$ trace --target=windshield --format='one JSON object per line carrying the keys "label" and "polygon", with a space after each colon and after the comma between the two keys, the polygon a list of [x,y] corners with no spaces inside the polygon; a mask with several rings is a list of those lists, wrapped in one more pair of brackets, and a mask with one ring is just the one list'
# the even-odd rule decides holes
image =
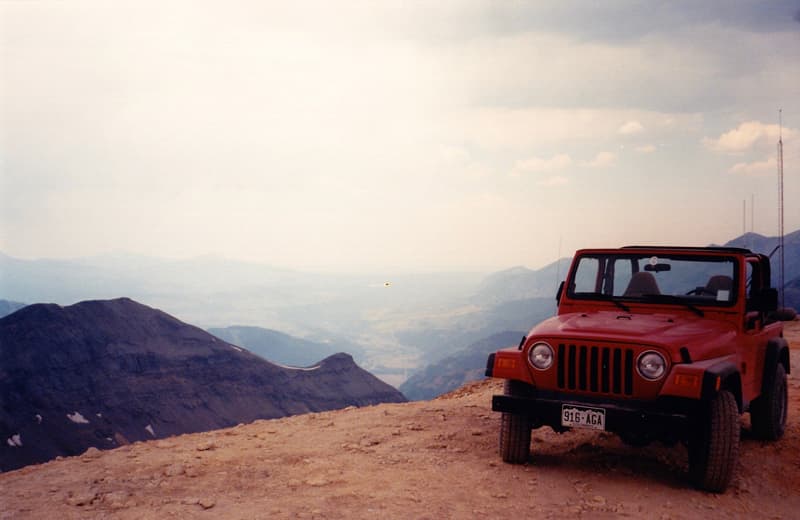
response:
{"label": "windshield", "polygon": [[649,254],[622,253],[618,254],[588,255],[580,257],[570,279],[568,293],[570,297],[581,299],[599,299],[636,302],[726,306],[734,304],[736,299],[736,282],[738,275],[737,263],[733,257],[702,256],[673,253],[656,256]]}

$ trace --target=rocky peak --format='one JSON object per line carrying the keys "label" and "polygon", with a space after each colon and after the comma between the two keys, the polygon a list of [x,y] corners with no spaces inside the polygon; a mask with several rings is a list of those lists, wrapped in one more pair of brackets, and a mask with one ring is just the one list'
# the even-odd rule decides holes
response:
{"label": "rocky peak", "polygon": [[337,354],[305,369],[278,366],[167,314],[126,298],[83,302],[66,307],[36,303],[0,320],[0,440],[16,439],[0,445],[0,469],[4,470],[55,457],[79,453],[91,446],[104,449],[139,440],[213,429],[264,418],[275,418],[299,413],[406,400],[398,391],[357,366],[348,354]]}

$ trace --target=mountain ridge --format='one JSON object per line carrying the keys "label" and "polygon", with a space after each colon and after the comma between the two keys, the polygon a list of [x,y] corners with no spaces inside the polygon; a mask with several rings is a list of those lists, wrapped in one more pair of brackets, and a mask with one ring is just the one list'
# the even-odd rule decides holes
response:
{"label": "mountain ridge", "polygon": [[525,333],[517,331],[504,331],[481,339],[415,373],[398,388],[409,400],[422,400],[431,399],[454,390],[467,383],[484,378],[485,363],[489,353],[502,348],[516,345]]}
{"label": "mountain ridge", "polygon": [[82,302],[65,307],[54,304],[32,304],[0,320],[0,361],[0,471],[79,452],[91,446],[104,449],[142,440],[231,426],[242,422],[382,402],[402,402],[406,399],[396,390],[357,366],[349,354],[335,354],[306,369],[296,369],[276,365],[169,315],[126,298]]}
{"label": "mountain ridge", "polygon": [[343,345],[336,343],[322,343],[295,337],[279,331],[253,326],[246,326],[234,325],[228,327],[207,329],[209,333],[223,340],[246,349],[272,362],[295,367],[304,367],[317,363],[322,359],[340,352],[346,352],[356,359],[363,358],[363,350],[355,344]]}
{"label": "mountain ridge", "polygon": [[11,301],[3,299],[0,299],[0,318],[4,317],[26,306],[26,304],[19,302]]}

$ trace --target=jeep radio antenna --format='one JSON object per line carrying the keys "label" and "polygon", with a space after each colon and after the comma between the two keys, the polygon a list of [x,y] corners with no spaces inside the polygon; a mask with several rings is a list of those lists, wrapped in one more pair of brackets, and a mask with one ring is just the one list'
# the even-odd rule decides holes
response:
{"label": "jeep radio antenna", "polygon": [[784,201],[783,178],[784,169],[783,164],[782,120],[782,108],[778,110],[779,119],[779,138],[777,146],[778,158],[777,164],[778,172],[778,177],[779,203],[778,207],[779,229],[779,246],[780,250],[779,265],[779,284],[780,308],[784,307],[784,241]]}
{"label": "jeep radio antenna", "polygon": [[563,235],[560,235],[559,238],[558,252],[557,256],[556,279],[556,287],[558,287],[561,281],[560,278],[561,255],[562,249],[562,243]]}
{"label": "jeep radio antenna", "polygon": [[[742,199],[742,236],[746,235],[747,231],[746,226],[746,199]],[[746,246],[746,238],[745,240],[745,248]]]}

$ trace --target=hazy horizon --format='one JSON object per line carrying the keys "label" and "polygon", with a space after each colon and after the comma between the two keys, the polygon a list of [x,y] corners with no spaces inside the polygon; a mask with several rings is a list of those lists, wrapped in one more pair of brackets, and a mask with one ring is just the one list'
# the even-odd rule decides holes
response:
{"label": "hazy horizon", "polygon": [[42,0],[37,2],[0,2],[0,251],[15,258],[75,259],[119,252],[176,260],[212,256],[294,270],[350,274],[364,272],[489,272],[520,266],[538,269],[583,247],[657,243],[703,246],[752,231],[770,237],[778,234],[776,155],[779,109],[783,110],[785,230],[800,229],[800,146],[800,4],[784,1],[589,4],[575,1],[507,3],[478,0],[401,4],[394,2],[119,2]]}
{"label": "hazy horizon", "polygon": [[[444,267],[437,269],[408,269],[379,266],[370,266],[361,270],[296,268],[289,266],[284,266],[256,260],[246,260],[229,257],[224,254],[210,253],[182,256],[160,256],[156,254],[144,254],[121,250],[102,251],[92,255],[59,257],[26,257],[11,255],[0,249],[0,254],[20,261],[34,261],[79,262],[96,261],[101,265],[108,266],[108,261],[141,259],[159,263],[176,263],[206,260],[262,267],[279,271],[285,271],[300,274],[317,274],[348,277],[357,277],[387,274],[394,274],[404,276],[445,274],[456,275],[489,275],[493,273],[520,268],[539,270],[560,261],[570,260],[575,251],[561,251],[561,256],[548,259],[540,265],[521,264],[501,266],[496,268],[450,269]],[[738,235],[699,245],[704,246],[722,245],[743,235]],[[796,230],[786,229],[786,234],[800,231],[800,228]],[[687,244],[660,244],[654,243],[650,245],[675,245],[682,246]],[[613,244],[608,247],[631,245],[639,244]],[[772,239],[778,235],[760,235]],[[563,265],[565,271],[569,265]]]}

